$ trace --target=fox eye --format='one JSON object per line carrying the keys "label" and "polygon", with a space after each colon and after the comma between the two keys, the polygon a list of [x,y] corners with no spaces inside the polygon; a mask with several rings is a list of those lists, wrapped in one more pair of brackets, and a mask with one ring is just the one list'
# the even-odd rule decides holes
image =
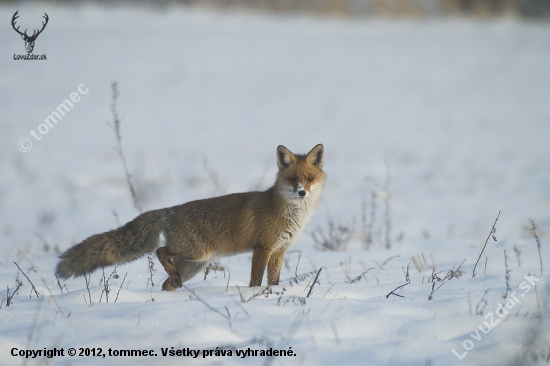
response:
{"label": "fox eye", "polygon": [[297,178],[293,177],[288,179],[291,183],[293,183],[297,182]]}
{"label": "fox eye", "polygon": [[308,181],[306,182],[310,182],[313,181],[313,177],[311,176],[307,176],[306,180]]}

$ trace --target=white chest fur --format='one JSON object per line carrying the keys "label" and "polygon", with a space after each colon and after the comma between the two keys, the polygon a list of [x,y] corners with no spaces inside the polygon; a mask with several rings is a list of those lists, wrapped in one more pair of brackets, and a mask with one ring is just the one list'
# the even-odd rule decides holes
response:
{"label": "white chest fur", "polygon": [[275,250],[283,248],[287,248],[295,241],[306,225],[310,218],[320,198],[320,189],[318,190],[311,189],[310,194],[303,198],[298,198],[294,196],[290,199],[290,192],[285,192],[284,196],[287,200],[287,204],[285,212],[285,221],[288,223],[283,231],[278,235]]}

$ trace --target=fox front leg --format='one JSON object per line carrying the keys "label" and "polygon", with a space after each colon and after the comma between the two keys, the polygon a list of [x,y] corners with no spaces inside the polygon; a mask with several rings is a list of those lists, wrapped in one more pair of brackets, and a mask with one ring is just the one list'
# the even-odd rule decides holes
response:
{"label": "fox front leg", "polygon": [[287,248],[283,247],[283,248],[279,249],[273,253],[270,257],[267,267],[268,285],[279,285],[280,273]]}
{"label": "fox front leg", "polygon": [[257,247],[253,249],[252,261],[251,276],[250,283],[250,287],[261,286],[262,279],[268,262],[272,252],[262,247]]}

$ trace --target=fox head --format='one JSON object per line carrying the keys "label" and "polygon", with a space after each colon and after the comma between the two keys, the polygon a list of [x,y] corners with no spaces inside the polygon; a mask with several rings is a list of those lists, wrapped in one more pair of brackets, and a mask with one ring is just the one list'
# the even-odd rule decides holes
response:
{"label": "fox head", "polygon": [[317,144],[307,155],[294,154],[284,146],[280,145],[277,149],[277,163],[279,170],[277,177],[277,181],[280,191],[287,200],[295,200],[306,199],[312,197],[318,198],[324,185],[325,178],[325,174],[322,169],[324,161],[324,148],[322,144]]}

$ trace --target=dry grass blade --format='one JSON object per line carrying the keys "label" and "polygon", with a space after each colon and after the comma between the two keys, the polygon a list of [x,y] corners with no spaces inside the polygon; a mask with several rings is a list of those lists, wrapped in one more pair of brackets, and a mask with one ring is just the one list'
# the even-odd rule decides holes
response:
{"label": "dry grass blade", "polygon": [[10,296],[9,286],[7,286],[6,305],[6,307],[10,306],[12,302],[13,297],[22,285],[22,281],[18,281],[18,285],[14,291],[13,291]]}
{"label": "dry grass blade", "polygon": [[31,284],[32,288],[32,289],[35,293],[36,297],[39,297],[39,294],[35,287],[26,274],[24,273],[16,262],[14,262],[14,263],[22,274],[23,274],[30,284]]}
{"label": "dry grass blade", "polygon": [[115,299],[115,303],[117,302],[119,295],[119,294],[121,290],[126,277],[128,273],[127,272],[124,276],[121,284],[118,291],[117,290],[117,294]]}
{"label": "dry grass blade", "polygon": [[125,174],[126,180],[133,202],[135,208],[141,213],[143,210],[139,201],[138,196],[134,187],[131,180],[131,176],[128,169],[126,159],[122,149],[121,143],[122,139],[120,129],[121,120],[119,111],[118,110],[116,104],[119,95],[118,88],[118,83],[113,81],[112,85],[112,89],[113,93],[112,100],[111,110],[113,118],[113,124],[108,123],[110,127],[114,130],[116,137],[117,145],[115,150],[120,157],[122,162]]}
{"label": "dry grass blade", "polygon": [[310,287],[309,291],[306,297],[307,298],[311,295],[314,285],[316,284],[321,271],[323,267],[321,267],[317,272],[317,274],[313,282]]}
{"label": "dry grass blade", "polygon": [[210,310],[216,313],[224,318],[224,319],[229,320],[228,316],[220,312],[216,309],[211,306],[205,301],[195,293],[195,291],[184,284],[182,284],[183,289],[184,288],[193,295],[196,299],[204,305]]}
{"label": "dry grass blade", "polygon": [[533,234],[535,238],[538,250],[540,267],[540,275],[542,275],[543,269],[542,265],[541,248],[540,240],[536,232],[536,226],[533,220],[531,220],[532,226]]}
{"label": "dry grass blade", "polygon": [[393,295],[403,298],[405,297],[394,292],[396,291],[403,288],[405,286],[411,283],[412,282],[408,282],[404,284],[397,287],[389,293],[386,296],[387,299],[390,295]]}
{"label": "dry grass blade", "polygon": [[492,236],[496,240],[493,235],[496,231],[496,229],[495,227],[500,215],[501,211],[499,211],[491,230],[488,236],[476,262],[472,271],[472,277],[475,277],[476,275],[475,269],[484,251],[488,241],[491,237]]}

